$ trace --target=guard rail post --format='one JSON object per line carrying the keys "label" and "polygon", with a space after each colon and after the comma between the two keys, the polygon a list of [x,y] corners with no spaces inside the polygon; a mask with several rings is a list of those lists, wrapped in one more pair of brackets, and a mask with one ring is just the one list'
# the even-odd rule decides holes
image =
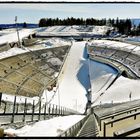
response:
{"label": "guard rail post", "polygon": [[103,137],[106,137],[106,123],[104,121],[103,126],[104,126],[103,133]]}
{"label": "guard rail post", "polygon": [[51,104],[49,104],[48,111],[48,116],[50,119],[50,110]]}
{"label": "guard rail post", "polygon": [[55,106],[54,104],[54,109],[55,107],[54,112],[55,116],[59,116],[58,113],[58,109],[57,105]]}
{"label": "guard rail post", "polygon": [[[11,121],[12,124],[14,121],[15,109],[16,101],[16,97],[15,95],[13,107],[13,111]],[[5,111],[4,109],[4,115],[5,113],[6,109]]]}
{"label": "guard rail post", "polygon": [[39,100],[39,111],[38,120],[40,120],[41,108],[41,100]]}
{"label": "guard rail post", "polygon": [[63,107],[61,107],[61,116],[63,116]]}
{"label": "guard rail post", "polygon": [[[3,115],[4,114],[6,113],[7,103],[6,101],[5,103]],[[13,106],[14,108],[14,105]]]}
{"label": "guard rail post", "polygon": [[58,106],[58,116],[60,116],[60,106]]}
{"label": "guard rail post", "polygon": [[100,131],[103,129],[101,127],[103,126],[101,124],[102,122],[100,118],[99,123]]}
{"label": "guard rail post", "polygon": [[45,103],[44,110],[44,121],[46,118],[46,109],[47,103]]}
{"label": "guard rail post", "polygon": [[0,105],[1,107],[2,96],[2,92],[0,92]]}
{"label": "guard rail post", "polygon": [[35,105],[35,101],[33,99],[32,111],[32,122],[34,119],[34,111]]}
{"label": "guard rail post", "polygon": [[18,113],[19,103],[17,103],[16,111],[16,115]]}
{"label": "guard rail post", "polygon": [[27,98],[25,98],[24,110],[23,117],[23,122],[25,122],[26,109],[27,103]]}
{"label": "guard rail post", "polygon": [[50,109],[50,116],[53,117],[53,104],[51,104]]}

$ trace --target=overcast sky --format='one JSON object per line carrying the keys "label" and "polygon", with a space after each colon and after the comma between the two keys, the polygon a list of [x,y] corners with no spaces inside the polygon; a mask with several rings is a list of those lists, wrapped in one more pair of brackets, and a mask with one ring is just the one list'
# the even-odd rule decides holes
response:
{"label": "overcast sky", "polygon": [[123,18],[140,18],[140,4],[136,3],[138,4],[131,3],[131,4],[126,3],[120,4],[115,3],[111,4],[107,3],[103,4],[104,3],[99,4],[91,3],[90,4],[86,3],[82,4],[78,3],[78,4],[71,3],[65,4],[67,3],[53,4],[40,4],[42,3],[36,4],[26,4],[28,3],[22,4],[8,4],[0,3],[0,23],[14,23],[14,20],[15,16],[18,16],[18,22],[38,23],[40,18],[57,18],[55,17],[62,18],[72,17],[78,18],[76,17],[83,18],[91,18],[89,17],[98,18],[118,18],[116,17]]}

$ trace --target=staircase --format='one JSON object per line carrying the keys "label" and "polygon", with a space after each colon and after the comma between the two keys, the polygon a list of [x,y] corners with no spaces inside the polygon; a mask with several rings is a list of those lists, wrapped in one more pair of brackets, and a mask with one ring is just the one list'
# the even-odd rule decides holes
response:
{"label": "staircase", "polygon": [[77,137],[97,137],[98,136],[98,132],[96,123],[94,114],[91,114],[87,120],[84,124],[82,128],[80,130],[77,135]]}

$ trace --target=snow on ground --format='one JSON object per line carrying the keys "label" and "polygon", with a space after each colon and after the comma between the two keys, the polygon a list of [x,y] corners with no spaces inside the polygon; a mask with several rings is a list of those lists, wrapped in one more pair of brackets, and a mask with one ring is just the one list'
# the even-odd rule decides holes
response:
{"label": "snow on ground", "polygon": [[86,97],[87,90],[89,87],[88,66],[86,62],[87,61],[85,57],[85,42],[74,42],[67,57],[67,60],[66,65],[64,68],[63,75],[61,79],[59,79],[58,84],[59,82],[59,87],[55,94],[54,98],[51,103],[58,104],[59,106],[59,97],[60,99],[60,105],[69,108],[76,110],[83,113],[84,112],[87,100]]}
{"label": "snow on ground", "polygon": [[104,34],[102,35],[106,34],[107,31],[112,29],[114,29],[108,26],[94,26],[92,32],[94,34]]}
{"label": "snow on ground", "polygon": [[92,102],[95,102],[98,97],[100,97],[101,94],[104,93],[107,88],[116,77],[118,73],[118,71],[112,67],[108,65],[95,61],[91,60],[89,60],[90,77],[91,86],[92,96]]}
{"label": "snow on ground", "polygon": [[[40,50],[40,49],[40,48],[24,48],[26,47],[22,48],[19,48],[16,47],[12,48],[7,51],[1,52],[0,55],[0,59],[6,58],[7,57],[14,56],[20,54],[26,53],[27,52],[36,50]],[[41,48],[41,49],[44,49],[46,48]]]}
{"label": "snow on ground", "polygon": [[25,48],[25,49],[14,47],[16,48],[12,48],[7,51],[1,52],[0,55],[0,59],[1,59],[12,56],[19,54],[21,54],[29,51],[28,50],[28,49]]}
{"label": "snow on ground", "polygon": [[100,47],[101,46],[105,46],[103,47],[107,46],[109,48],[113,48],[121,50],[124,50],[129,52],[132,51],[132,52],[137,54],[140,55],[140,47],[136,45],[134,45],[127,43],[116,41],[114,41],[110,40],[112,41],[108,40],[94,40],[87,43],[89,44],[87,45],[91,46],[95,46],[95,45]]}
{"label": "snow on ground", "polygon": [[15,28],[11,28],[9,29],[5,29],[0,31],[0,36],[1,36],[12,33],[16,32],[16,29]]}
{"label": "snow on ground", "polygon": [[140,93],[139,95],[140,87],[140,80],[135,80],[126,78],[122,76],[121,75],[107,91],[105,91],[103,95],[99,97],[93,105],[93,106],[95,105],[99,105],[101,101],[102,105],[104,103],[118,103],[130,101],[130,100],[129,96],[131,92],[131,98],[132,96],[131,100],[133,100],[140,99]]}
{"label": "snow on ground", "polygon": [[15,130],[13,129],[8,129],[4,131],[7,132],[11,132],[16,134],[17,136],[22,137],[27,137],[34,136],[32,137],[38,136],[42,137],[47,136],[57,136],[65,130],[66,130],[73,125],[78,122],[85,117],[83,116],[85,115],[68,115],[70,116],[57,117],[47,120],[45,120],[37,122],[32,125],[27,125],[23,127],[20,129]]}
{"label": "snow on ground", "polygon": [[[102,77],[102,75],[98,69],[98,65],[97,67],[94,63],[96,62],[92,62],[90,66],[91,67],[93,67],[89,69],[93,69],[95,72],[95,74],[93,73],[90,78],[93,76],[93,84],[91,80],[91,82],[93,86],[92,88],[93,92],[93,99],[94,105],[100,104],[100,102],[103,103],[120,102],[124,102],[129,100],[129,95],[131,91],[132,93],[132,100],[140,98],[139,92],[140,90],[139,86],[140,82],[140,80],[134,80],[122,77],[122,76],[117,79],[110,88],[105,91],[104,92],[104,88],[102,89],[100,93],[104,93],[100,96],[99,95],[101,94],[94,94],[98,88],[102,86],[102,84],[106,82],[109,77],[110,75],[111,77],[111,73],[113,74],[111,78],[113,80],[117,74],[113,72],[113,71],[104,77],[104,75]],[[130,51],[134,51],[132,52],[140,55],[140,47],[135,45],[131,45],[131,44],[114,41],[104,40],[94,40],[90,42],[87,44],[93,46],[95,45],[100,47],[101,46],[105,46],[122,50],[124,49]],[[105,64],[102,64],[101,69],[102,69],[101,72],[104,71],[106,71],[106,69],[103,65]],[[97,78],[96,80],[94,77],[94,75],[96,74]],[[99,77],[97,76],[99,73]],[[104,78],[104,81],[103,79]],[[101,86],[98,86],[99,85]]]}
{"label": "snow on ground", "polygon": [[[18,41],[17,32],[11,32],[11,33],[1,36],[0,37],[0,44],[9,43],[13,42],[17,42]],[[19,30],[20,41],[22,38],[29,36],[31,33],[34,33],[34,30],[32,29],[21,29],[23,30]]]}
{"label": "snow on ground", "polygon": [[[91,83],[92,98],[93,106],[105,103],[115,103],[128,101],[130,100],[129,96],[131,92],[132,98],[131,100],[140,99],[140,93],[139,95],[140,87],[140,80],[134,80],[126,78],[122,76],[119,77],[110,88],[106,90],[106,89],[114,79],[117,75],[117,71],[113,68],[109,66],[99,62],[91,60],[88,61],[85,46],[85,41],[81,42],[73,42],[73,44],[68,55],[64,69],[61,78],[58,82],[58,87],[49,92],[50,91],[44,91],[42,98],[42,101],[46,101],[55,104],[76,110],[82,113],[85,111],[87,100],[86,95]],[[17,130],[7,129],[7,132],[11,131],[20,136],[26,137],[31,136],[56,136],[83,118],[85,116],[77,115],[72,115],[70,116],[60,117],[56,117],[52,119],[38,122],[32,125],[27,125],[22,128]],[[99,46],[101,45],[114,47],[119,48],[134,49],[136,52],[135,45],[130,45],[130,44],[113,41],[103,40],[95,40],[90,43],[93,45],[95,44]],[[70,31],[73,32],[82,31],[82,27],[74,26],[70,26],[66,27],[62,26],[60,27],[54,27],[44,28],[44,32],[66,32]],[[18,48],[13,48],[8,51],[0,53],[0,59],[29,51],[26,47],[25,50]],[[45,40],[40,43],[44,44],[44,48],[49,46],[52,47],[56,45],[63,45],[69,42],[59,39],[54,38]],[[3,94],[2,99],[8,101],[12,101],[15,99],[12,96]],[[93,33],[101,32],[101,28],[93,27]],[[17,102],[25,102],[25,98],[17,97]],[[0,43],[2,38],[4,36],[0,36]],[[32,103],[32,99],[27,101]],[[13,37],[9,39],[13,41]],[[107,28],[103,28],[104,31]],[[90,75],[90,81],[88,80]],[[56,61],[55,59],[51,61]],[[15,33],[11,33],[10,35]]]}
{"label": "snow on ground", "polygon": [[126,41],[139,42],[140,42],[140,36],[136,36],[138,37],[131,37],[125,38]]}
{"label": "snow on ground", "polygon": [[105,33],[109,30],[112,30],[112,27],[104,26],[84,26],[80,25],[82,26],[72,25],[74,26],[51,26],[44,28],[41,30],[40,29],[37,31],[40,31],[36,34],[41,35],[58,35],[56,36],[63,35],[68,35],[66,36],[75,35],[73,36],[80,35],[82,33],[90,34],[94,35],[92,34],[98,35],[96,34],[101,35],[107,34]]}
{"label": "snow on ground", "polygon": [[50,47],[48,46],[52,47],[55,47],[67,45],[71,45],[71,42],[60,38],[49,38],[51,39],[47,39],[43,41],[41,41],[41,44],[45,44],[45,47]]}
{"label": "snow on ground", "polygon": [[[10,49],[6,51],[1,52],[0,55],[0,59],[2,59],[6,57],[14,56],[15,55],[20,54],[31,51],[43,49],[55,47],[58,47],[66,45],[71,45],[71,42],[69,41],[57,38],[50,38],[52,39],[47,39],[38,44],[33,47],[34,46],[30,47],[19,48],[15,47]],[[40,47],[41,46],[43,47]]]}

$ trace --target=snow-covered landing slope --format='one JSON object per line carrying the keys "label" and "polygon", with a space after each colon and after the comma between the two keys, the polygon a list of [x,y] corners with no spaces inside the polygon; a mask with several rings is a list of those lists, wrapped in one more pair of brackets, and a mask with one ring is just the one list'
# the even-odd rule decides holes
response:
{"label": "snow-covered landing slope", "polygon": [[65,66],[64,69],[63,75],[61,79],[59,79],[59,87],[57,91],[56,95],[52,102],[52,103],[57,104],[55,103],[59,104],[58,99],[59,97],[60,99],[60,105],[69,108],[76,110],[83,113],[84,112],[87,100],[85,95],[87,92],[88,87],[89,89],[89,80],[88,73],[89,75],[87,62],[86,58],[86,54],[85,43],[84,41],[82,42],[74,42],[67,57],[67,61]]}
{"label": "snow-covered landing slope", "polygon": [[131,100],[133,100],[140,99],[140,80],[135,80],[126,78],[122,76],[120,76],[110,88],[106,91],[105,92],[102,96],[100,96],[93,105],[99,105],[101,101],[101,104],[108,103],[120,103],[130,101],[130,93],[131,95]]}
{"label": "snow-covered landing slope", "polygon": [[101,94],[103,94],[108,87],[111,83],[116,77],[118,73],[118,71],[112,67],[102,63],[96,61],[90,60],[89,61],[90,77],[91,86],[92,96],[92,102],[94,103],[96,100],[97,99],[99,98]]}

